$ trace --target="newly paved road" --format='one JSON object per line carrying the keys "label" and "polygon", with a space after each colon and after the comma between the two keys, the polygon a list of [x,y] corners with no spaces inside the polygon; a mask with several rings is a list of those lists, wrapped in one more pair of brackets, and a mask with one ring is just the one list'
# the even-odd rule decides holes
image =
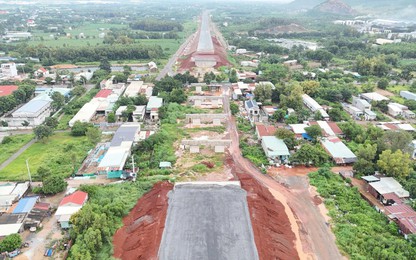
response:
{"label": "newly paved road", "polygon": [[246,197],[247,193],[239,186],[235,185],[228,185],[222,186],[215,184],[183,184],[175,187],[169,194],[169,204],[165,227],[159,250],[159,260],[182,259],[218,260],[227,259],[254,260],[258,259]]}

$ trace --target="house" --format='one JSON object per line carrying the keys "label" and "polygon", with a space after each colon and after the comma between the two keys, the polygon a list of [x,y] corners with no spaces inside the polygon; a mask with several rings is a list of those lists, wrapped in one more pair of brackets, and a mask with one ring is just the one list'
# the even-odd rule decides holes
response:
{"label": "house", "polygon": [[69,122],[69,126],[72,128],[76,121],[85,122],[90,122],[90,121],[96,113],[97,110],[100,105],[100,102],[96,99],[92,99],[91,101],[85,104]]}
{"label": "house", "polygon": [[70,217],[81,209],[88,199],[88,193],[80,191],[77,191],[63,198],[55,214],[58,223],[60,224],[61,228],[69,228],[70,226]]}
{"label": "house", "polygon": [[258,122],[259,120],[260,113],[260,109],[257,103],[254,99],[249,99],[251,100],[246,100],[244,103],[244,107],[247,112],[249,118],[251,122]]}
{"label": "house", "polygon": [[352,105],[357,108],[361,110],[362,111],[367,110],[365,109],[371,110],[371,104],[369,103],[365,100],[358,97],[353,97],[352,101]]}
{"label": "house", "polygon": [[389,100],[388,98],[376,92],[368,92],[370,93],[366,93],[360,94],[360,97],[370,103],[373,101],[380,102],[380,101]]}
{"label": "house", "polygon": [[17,205],[14,209],[12,213],[15,214],[29,213],[33,208],[35,205],[39,200],[39,196],[36,196],[32,197],[27,197],[20,199]]}
{"label": "house", "polygon": [[400,202],[401,199],[409,197],[409,192],[404,189],[401,184],[391,177],[384,177],[377,181],[369,183],[368,188],[368,192],[373,196],[379,200],[385,205],[390,205],[394,203]]}
{"label": "house", "polygon": [[372,121],[376,120],[377,116],[377,114],[372,111],[368,109],[364,110],[364,120],[368,121]]}
{"label": "house", "polygon": [[267,120],[266,120],[267,122],[268,118],[272,117],[275,112],[276,112],[278,108],[274,106],[262,106],[262,111],[265,116],[266,114]]}
{"label": "house", "polygon": [[[133,112],[132,116],[133,122],[143,121],[145,116],[146,106],[135,106],[135,110]],[[117,116],[117,120],[120,120],[120,116],[121,117],[123,112],[127,109],[127,106],[120,106],[116,111],[115,115]]]}
{"label": "house", "polygon": [[408,205],[404,204],[394,204],[396,205],[386,206],[385,208],[385,212],[388,216],[391,219],[395,220],[395,221],[398,225],[401,232],[405,237],[407,239],[409,234],[416,234],[416,213],[413,209],[413,208]]}
{"label": "house", "polygon": [[8,183],[0,184],[0,213],[9,211],[14,203],[24,196],[29,188],[29,182],[23,182],[21,183]]}
{"label": "house", "polygon": [[376,126],[386,131],[393,131],[402,130],[412,132],[416,131],[416,129],[411,125],[406,123],[394,122],[384,123],[386,122],[381,122],[376,125]]}
{"label": "house", "polygon": [[303,94],[302,97],[303,102],[305,106],[309,108],[313,113],[319,112],[324,119],[329,119],[329,116],[322,106],[320,105],[313,99],[308,95],[307,94]]}
{"label": "house", "polygon": [[132,81],[128,87],[126,89],[124,93],[124,96],[129,97],[134,97],[140,94],[142,94],[146,96],[146,98],[150,98],[152,96],[153,88],[148,86],[149,85],[145,85],[143,81]]}
{"label": "house", "polygon": [[129,155],[130,155],[133,144],[137,142],[139,137],[138,133],[140,132],[140,123],[125,123],[118,128],[113,137],[109,148],[100,162],[97,169],[99,174],[107,174],[107,177],[115,178],[114,176],[121,177],[123,169]]}
{"label": "house", "polygon": [[151,61],[153,62],[150,62],[147,64],[150,72],[156,72],[158,68],[155,62]]}
{"label": "house", "polygon": [[18,89],[18,86],[14,85],[3,85],[1,86],[0,87],[0,97],[5,96],[11,95],[14,91]]}
{"label": "house", "polygon": [[389,103],[388,106],[388,114],[394,117],[398,117],[413,118],[415,117],[415,113],[414,113],[408,109],[408,107],[398,103]]}
{"label": "house", "polygon": [[261,123],[257,123],[255,126],[255,131],[258,139],[260,140],[265,136],[274,136],[274,135],[276,132],[276,127],[272,125],[265,125]]}
{"label": "house", "polygon": [[306,124],[289,124],[289,126],[291,129],[295,134],[296,139],[308,139],[307,136],[305,128],[310,126]]}
{"label": "house", "polygon": [[36,78],[49,77],[49,75],[50,75],[48,70],[47,70],[43,67],[42,67],[38,69],[33,73]]}
{"label": "house", "polygon": [[17,234],[18,233],[23,232],[24,229],[23,222],[25,218],[26,214],[11,214],[5,213],[0,216],[0,238],[13,234]]}
{"label": "house", "polygon": [[17,68],[15,63],[11,62],[12,63],[7,63],[1,64],[1,74],[6,77],[16,77],[18,74]]}
{"label": "house", "polygon": [[163,104],[163,99],[155,96],[151,96],[149,99],[148,103],[146,107],[146,113],[151,113],[152,109],[157,108],[155,109],[159,109]]}
{"label": "house", "polygon": [[261,144],[264,151],[266,155],[269,159],[282,162],[286,162],[289,159],[290,155],[289,150],[284,141],[274,136],[263,136]]}
{"label": "house", "polygon": [[416,94],[409,91],[400,91],[400,96],[406,99],[411,100],[416,100]]}
{"label": "house", "polygon": [[326,151],[329,154],[336,164],[348,164],[353,163],[357,161],[357,158],[353,152],[337,137],[330,137],[326,138],[321,138],[321,143],[323,147]]}

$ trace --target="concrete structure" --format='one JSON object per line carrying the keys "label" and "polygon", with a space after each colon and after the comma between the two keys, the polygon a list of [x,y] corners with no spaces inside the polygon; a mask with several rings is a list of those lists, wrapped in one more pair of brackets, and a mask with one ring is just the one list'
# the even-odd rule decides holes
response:
{"label": "concrete structure", "polygon": [[158,254],[159,260],[176,259],[228,259],[255,260],[259,259],[254,239],[247,202],[247,193],[239,186],[239,182],[198,182],[194,183],[176,183],[175,187],[169,194],[168,211]]}
{"label": "concrete structure", "polygon": [[81,191],[77,191],[63,198],[59,205],[59,206],[55,214],[58,223],[60,224],[61,228],[69,228],[70,226],[70,217],[81,209],[88,199],[88,193],[86,193]]}
{"label": "concrete structure", "polygon": [[258,122],[260,118],[260,109],[256,101],[252,99],[251,99],[244,102],[244,107],[247,112],[249,119],[252,123],[254,122]]}
{"label": "concrete structure", "polygon": [[224,123],[227,118],[227,114],[186,114],[185,122],[190,124],[193,126],[200,126],[200,125],[209,123],[215,126],[222,125],[220,124]]}
{"label": "concrete structure", "polygon": [[371,104],[369,103],[365,100],[357,97],[353,97],[352,104],[355,107],[361,110],[362,111],[367,110],[365,109],[371,110]]}
{"label": "concrete structure", "polygon": [[215,56],[215,52],[214,45],[212,40],[210,24],[210,18],[208,12],[204,11],[201,17],[201,21],[199,33],[199,38],[196,53],[192,56],[192,60],[194,61],[196,66],[200,68],[211,68],[216,66],[217,60]]}
{"label": "concrete structure", "polygon": [[231,144],[231,140],[211,140],[203,139],[201,140],[183,140],[182,139],[181,144],[184,149],[190,149],[190,153],[199,153],[200,149],[200,146],[203,146],[213,148],[216,153],[221,153],[225,152],[225,149],[229,147]]}
{"label": "concrete structure", "polygon": [[308,95],[307,94],[303,94],[302,97],[304,105],[308,107],[313,113],[319,112],[324,119],[329,119],[329,116],[322,106],[320,105],[313,99]]}
{"label": "concrete structure", "polygon": [[[133,122],[136,122],[143,121],[145,116],[146,106],[135,106],[135,109],[132,114]],[[116,111],[115,115],[117,116],[117,120],[120,120],[120,118],[125,110],[127,110],[127,106],[120,106]]]}
{"label": "concrete structure", "polygon": [[163,103],[163,99],[155,96],[151,96],[149,99],[148,103],[146,107],[146,113],[150,113],[152,109],[157,108],[158,110],[158,108],[162,107]]}
{"label": "concrete structure", "polygon": [[353,163],[357,161],[357,158],[353,152],[337,137],[327,137],[329,138],[325,138],[321,139],[321,143],[323,147],[331,157],[332,157],[336,164],[348,164]]}
{"label": "concrete structure", "polygon": [[388,106],[388,114],[394,117],[398,117],[411,118],[415,118],[415,113],[409,110],[408,107],[398,103],[389,103]]}
{"label": "concrete structure", "polygon": [[406,99],[411,100],[416,100],[416,94],[409,91],[400,91],[400,96]]}
{"label": "concrete structure", "polygon": [[377,93],[378,92],[368,92],[370,93],[366,93],[360,94],[360,96],[361,98],[367,100],[365,101],[372,103],[370,102],[375,101],[379,102],[385,100],[389,100],[388,98],[382,95]]}
{"label": "concrete structure", "polygon": [[28,122],[30,126],[34,127],[39,125],[43,123],[46,118],[50,116],[51,112],[51,99],[44,96],[41,98],[35,98],[31,100],[27,103],[12,113],[12,118],[5,118],[5,121],[7,121],[10,127],[21,127],[23,123]]}
{"label": "concrete structure", "polygon": [[140,94],[144,95],[147,97],[145,98],[150,98],[152,96],[153,88],[154,87],[150,87],[147,85],[145,85],[143,81],[132,81],[129,86],[128,85],[124,93],[124,96],[129,97],[134,97]]}
{"label": "concrete structure", "polygon": [[290,155],[289,149],[283,141],[274,136],[263,136],[261,140],[261,144],[264,151],[266,155],[269,159],[278,161],[282,162],[286,162],[289,159]]}
{"label": "concrete structure", "polygon": [[223,97],[219,96],[189,96],[188,99],[188,103],[189,103],[195,107],[200,108],[209,108],[207,109],[216,108],[222,108],[223,104]]}
{"label": "concrete structure", "polygon": [[13,63],[7,63],[1,64],[1,74],[5,77],[16,77],[18,74],[17,68],[15,63],[11,62]]}
{"label": "concrete structure", "polygon": [[11,208],[13,203],[17,202],[18,200],[24,196],[29,188],[29,182],[26,182],[22,183],[9,183],[1,184],[0,187],[0,213],[5,212],[6,212]]}

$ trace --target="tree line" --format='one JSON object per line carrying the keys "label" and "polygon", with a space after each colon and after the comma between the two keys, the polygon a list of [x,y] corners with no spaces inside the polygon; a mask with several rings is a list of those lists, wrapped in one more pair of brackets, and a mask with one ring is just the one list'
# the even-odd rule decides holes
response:
{"label": "tree line", "polygon": [[35,92],[35,84],[25,83],[24,84],[20,85],[18,89],[14,91],[11,95],[5,96],[0,97],[0,115],[2,115],[12,110],[19,105],[27,102],[32,97]]}
{"label": "tree line", "polygon": [[183,25],[175,21],[168,21],[152,19],[145,19],[147,20],[142,20],[134,22],[130,24],[130,28],[135,29],[133,30],[154,31],[183,31]]}

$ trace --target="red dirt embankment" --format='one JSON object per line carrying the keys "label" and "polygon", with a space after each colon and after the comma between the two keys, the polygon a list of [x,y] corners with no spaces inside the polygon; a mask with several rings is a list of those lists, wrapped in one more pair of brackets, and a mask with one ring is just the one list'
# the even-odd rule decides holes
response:
{"label": "red dirt embankment", "polygon": [[113,237],[114,251],[114,257],[125,260],[147,259],[157,259],[158,252],[164,228],[168,205],[168,192],[173,189],[173,184],[166,182],[160,182],[155,184],[151,191],[140,198],[135,206],[123,220],[123,227],[118,230]]}
{"label": "red dirt embankment", "polygon": [[283,204],[276,200],[267,188],[262,185],[250,175],[245,173],[237,173],[238,179],[240,180],[242,188],[247,191],[247,199],[254,235],[255,241],[259,256],[259,259],[275,259],[290,260],[299,259],[299,256],[295,248],[294,242],[296,238],[291,228],[290,222],[286,214]]}

